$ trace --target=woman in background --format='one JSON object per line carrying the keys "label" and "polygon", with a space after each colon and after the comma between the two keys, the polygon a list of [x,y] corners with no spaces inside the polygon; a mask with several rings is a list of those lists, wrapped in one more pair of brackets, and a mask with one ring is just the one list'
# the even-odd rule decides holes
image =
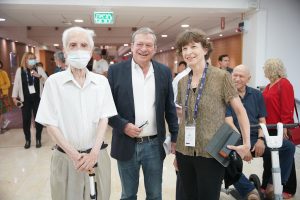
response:
{"label": "woman in background", "polygon": [[[279,122],[286,124],[294,123],[294,91],[292,85],[286,77],[287,77],[283,62],[279,59],[275,58],[271,58],[266,61],[264,65],[264,72],[265,76],[270,82],[263,91],[263,95],[267,111],[266,124],[275,124]],[[291,171],[290,176],[284,177],[282,178],[283,190],[283,198],[288,199],[292,197],[296,192],[297,185],[294,159],[295,145],[289,141],[288,130],[284,127],[283,132],[284,142],[288,144],[289,147],[293,153],[290,156],[290,162],[292,163],[289,170]],[[264,157],[264,168],[263,177],[262,190],[265,191],[267,197],[271,197],[273,192],[273,186],[269,184],[267,185],[268,181],[272,175],[271,172],[271,158]],[[269,130],[269,135],[277,135],[277,130]]]}
{"label": "woman in background", "polygon": [[[31,135],[30,128],[31,126],[32,112],[35,118],[39,104],[41,95],[42,94],[43,86],[47,78],[45,71],[40,67],[36,67],[36,58],[34,54],[30,52],[26,52],[23,56],[21,62],[21,66],[17,70],[15,76],[14,84],[12,94],[13,101],[16,106],[20,107],[22,111],[23,129],[25,136],[26,142],[24,148],[26,149],[30,148],[31,142]],[[36,148],[41,148],[41,135],[43,127],[40,123],[35,122],[36,132]]]}
{"label": "woman in background", "polygon": [[5,70],[3,70],[3,64],[1,60],[0,63],[0,129],[1,127],[0,133],[4,133],[4,129],[7,127],[10,122],[10,120],[6,119],[5,116],[4,116],[7,111],[9,111],[11,106],[10,101],[8,94],[9,93],[9,89],[11,86],[10,80]]}

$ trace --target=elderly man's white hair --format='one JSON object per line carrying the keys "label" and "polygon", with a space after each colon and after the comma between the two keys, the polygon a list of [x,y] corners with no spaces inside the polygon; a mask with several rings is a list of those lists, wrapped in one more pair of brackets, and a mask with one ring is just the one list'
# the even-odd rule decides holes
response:
{"label": "elderly man's white hair", "polygon": [[250,77],[251,75],[250,71],[248,67],[242,64],[240,65],[239,65],[235,67],[234,66],[233,73],[236,71],[241,71],[246,72],[244,73]]}
{"label": "elderly man's white hair", "polygon": [[86,37],[87,35],[89,45],[91,48],[92,49],[94,48],[94,44],[93,37],[95,36],[95,32],[93,30],[85,29],[81,27],[72,27],[67,29],[63,32],[62,39],[63,47],[66,48],[70,38],[70,35],[73,33],[82,33],[86,34]]}

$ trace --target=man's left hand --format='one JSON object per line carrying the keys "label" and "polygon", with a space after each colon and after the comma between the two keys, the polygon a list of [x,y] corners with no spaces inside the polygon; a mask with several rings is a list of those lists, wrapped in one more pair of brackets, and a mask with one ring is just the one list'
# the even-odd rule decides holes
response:
{"label": "man's left hand", "polygon": [[255,152],[255,157],[261,157],[264,153],[265,149],[265,145],[263,140],[259,139],[258,139],[256,143],[253,147],[251,151],[251,152]]}
{"label": "man's left hand", "polygon": [[77,170],[80,171],[84,171],[88,172],[93,169],[94,166],[97,162],[98,154],[99,153],[92,150],[90,153],[86,154],[82,154],[83,156],[80,161],[76,167]]}
{"label": "man's left hand", "polygon": [[287,128],[283,128],[283,138],[288,140],[289,138],[288,132]]}

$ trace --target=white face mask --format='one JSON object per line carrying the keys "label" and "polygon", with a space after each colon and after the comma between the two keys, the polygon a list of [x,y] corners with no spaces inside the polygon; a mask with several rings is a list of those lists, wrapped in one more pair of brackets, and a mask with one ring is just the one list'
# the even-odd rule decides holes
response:
{"label": "white face mask", "polygon": [[70,66],[78,69],[82,69],[86,67],[91,57],[91,53],[89,51],[83,50],[77,50],[75,51],[71,51],[67,53],[66,64],[70,65]]}
{"label": "white face mask", "polygon": [[28,65],[31,67],[35,65],[36,64],[36,60],[34,59],[28,59]]}

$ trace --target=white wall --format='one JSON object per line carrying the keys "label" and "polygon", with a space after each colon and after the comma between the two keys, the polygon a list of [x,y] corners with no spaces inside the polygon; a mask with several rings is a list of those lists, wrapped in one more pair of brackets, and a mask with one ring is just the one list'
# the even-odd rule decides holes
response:
{"label": "white wall", "polygon": [[295,96],[300,101],[300,41],[299,32],[300,34],[300,0],[261,0],[260,7],[257,12],[248,15],[247,18],[249,22],[249,31],[244,34],[243,57],[244,64],[250,66],[255,74],[254,80],[252,80],[251,85],[257,87],[255,86],[265,85],[268,81],[264,76],[262,67],[266,59],[276,57],[282,59],[287,70],[288,78],[294,86]]}

